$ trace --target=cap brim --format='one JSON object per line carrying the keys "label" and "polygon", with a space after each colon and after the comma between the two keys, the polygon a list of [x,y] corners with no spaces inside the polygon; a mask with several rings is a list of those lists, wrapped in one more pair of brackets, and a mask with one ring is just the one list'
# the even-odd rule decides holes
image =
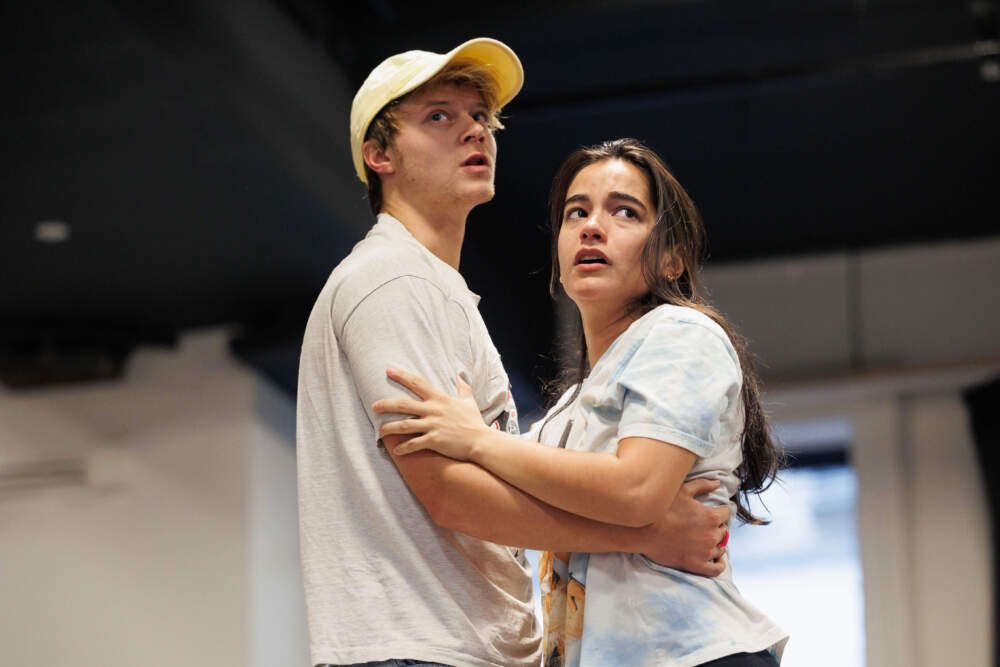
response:
{"label": "cap brim", "polygon": [[519,59],[511,49],[500,41],[489,38],[475,38],[465,42],[438,58],[427,62],[426,66],[415,71],[409,82],[399,88],[396,97],[406,95],[430,80],[452,62],[458,60],[472,62],[481,66],[492,75],[497,83],[497,106],[504,106],[517,95],[523,84],[523,69]]}
{"label": "cap brim", "polygon": [[513,50],[498,40],[487,38],[476,38],[463,43],[447,54],[441,68],[454,60],[467,60],[482,65],[494,77],[498,85],[497,104],[502,107],[512,100],[522,88],[524,78],[522,65]]}

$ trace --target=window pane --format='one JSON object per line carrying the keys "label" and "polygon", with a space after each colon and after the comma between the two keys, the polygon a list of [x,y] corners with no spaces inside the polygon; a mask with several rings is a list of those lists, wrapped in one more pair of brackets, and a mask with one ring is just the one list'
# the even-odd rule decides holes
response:
{"label": "window pane", "polygon": [[856,515],[857,482],[853,471],[847,464],[821,467],[788,469],[782,472],[780,478],[762,497],[766,509],[758,502],[752,503],[752,511],[758,516],[770,517],[772,524],[765,526],[738,525],[732,532],[729,548],[736,584],[745,597],[791,634],[782,663],[785,667],[864,666],[863,582],[859,554]]}

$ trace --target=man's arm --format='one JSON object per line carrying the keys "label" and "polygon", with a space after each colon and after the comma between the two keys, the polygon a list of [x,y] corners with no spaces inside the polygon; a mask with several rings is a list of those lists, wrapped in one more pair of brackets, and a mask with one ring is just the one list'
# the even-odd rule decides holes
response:
{"label": "man's arm", "polygon": [[[507,545],[563,551],[614,551],[641,552],[660,563],[701,574],[719,574],[723,568],[711,561],[722,552],[714,546],[721,540],[730,514],[726,508],[707,508],[691,503],[684,511],[702,515],[693,528],[673,512],[652,526],[634,529],[592,521],[558,510],[520,491],[475,464],[458,462],[436,454],[422,452],[393,458],[405,481],[437,524],[475,537]],[[349,361],[362,404],[369,408],[376,400],[405,395],[403,389],[388,380],[384,370],[389,366],[407,367],[437,386],[446,387],[455,379],[457,369],[453,367],[456,350],[462,349],[459,341],[453,341],[454,334],[469,328],[463,316],[430,281],[405,276],[383,284],[353,308],[337,335]],[[399,417],[369,412],[374,427]],[[397,442],[388,437],[382,440],[391,454]]]}
{"label": "man's arm", "polygon": [[[698,574],[716,576],[725,569],[720,557],[724,550],[717,544],[722,540],[730,514],[727,507],[706,507],[694,497],[714,488],[719,483],[700,479],[682,488],[674,504],[662,520],[648,526],[633,528],[594,521],[559,510],[528,495],[474,464],[456,461],[431,452],[423,451],[408,455],[392,457],[408,485],[438,525],[485,540],[519,547],[558,551],[600,552],[617,551],[642,553],[659,563]],[[390,454],[406,436],[387,436],[383,442]]]}

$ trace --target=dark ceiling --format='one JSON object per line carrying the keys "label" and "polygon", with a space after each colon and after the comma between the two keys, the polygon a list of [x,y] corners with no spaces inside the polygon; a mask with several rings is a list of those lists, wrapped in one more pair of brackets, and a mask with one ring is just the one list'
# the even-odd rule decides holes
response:
{"label": "dark ceiling", "polygon": [[[353,90],[383,57],[414,47],[444,52],[471,36],[494,36],[514,47],[526,69],[525,89],[506,110],[495,201],[472,212],[462,268],[512,375],[530,407],[536,378],[551,373],[552,307],[546,289],[548,267],[545,204],[549,180],[563,157],[578,145],[620,136],[639,136],[663,154],[704,212],[714,262],[999,234],[997,185],[1000,168],[1000,40],[995,2],[837,1],[710,2],[697,0],[469,5],[370,0],[349,6],[317,0],[131,3],[109,1],[5,3],[0,16],[5,102],[0,109],[3,177],[0,181],[0,377],[11,387],[117,375],[134,344],[171,343],[182,330],[236,322],[235,352],[293,390],[298,341],[309,307],[327,274],[371,223],[347,150],[346,116]],[[41,221],[65,221],[64,242],[39,241]]]}

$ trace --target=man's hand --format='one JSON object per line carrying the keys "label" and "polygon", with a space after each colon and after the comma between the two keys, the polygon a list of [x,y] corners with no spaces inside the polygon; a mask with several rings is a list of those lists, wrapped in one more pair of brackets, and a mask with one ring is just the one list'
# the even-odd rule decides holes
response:
{"label": "man's hand", "polygon": [[683,484],[666,516],[655,523],[642,528],[642,552],[650,559],[662,565],[700,575],[714,577],[722,573],[726,567],[722,556],[725,551],[724,541],[731,513],[728,507],[708,507],[695,498],[718,488],[720,481],[700,478]]}

